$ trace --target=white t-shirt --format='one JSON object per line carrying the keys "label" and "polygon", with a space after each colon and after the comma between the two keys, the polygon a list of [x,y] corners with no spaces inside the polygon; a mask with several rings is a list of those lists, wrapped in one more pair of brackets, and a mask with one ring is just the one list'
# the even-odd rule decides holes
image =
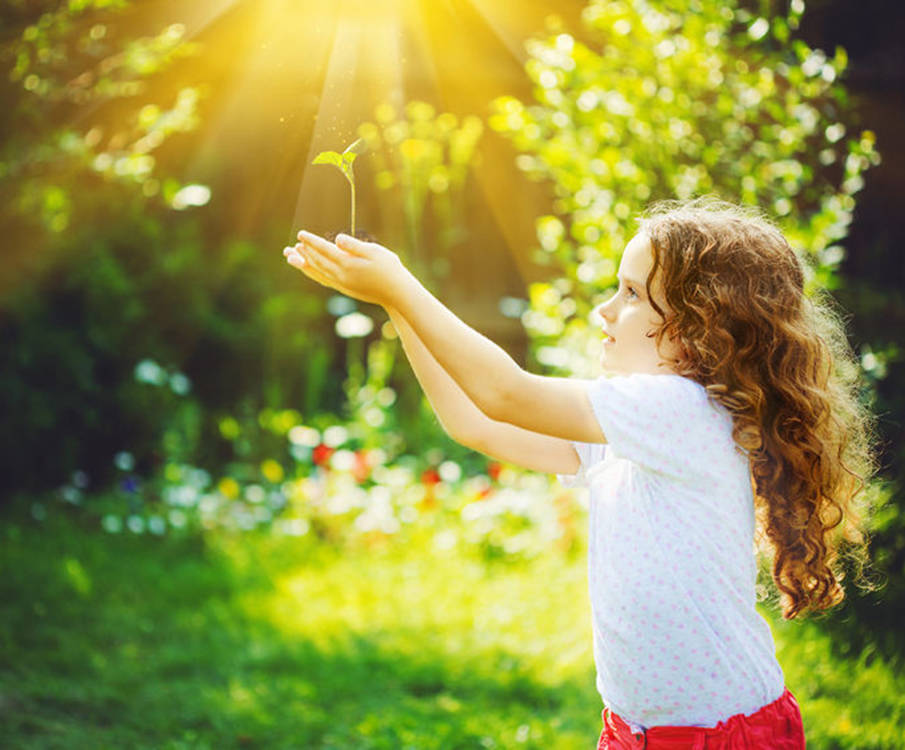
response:
{"label": "white t-shirt", "polygon": [[732,417],[722,405],[710,400],[704,386],[676,374],[631,374],[582,380],[608,444],[573,442],[582,463],[576,475],[557,475],[564,486],[589,486],[589,581],[597,687],[605,705],[636,728],[660,725],[713,726],[737,713],[749,714],[780,697],[785,686],[769,625],[755,608],[754,504],[747,457],[738,452],[731,435]]}

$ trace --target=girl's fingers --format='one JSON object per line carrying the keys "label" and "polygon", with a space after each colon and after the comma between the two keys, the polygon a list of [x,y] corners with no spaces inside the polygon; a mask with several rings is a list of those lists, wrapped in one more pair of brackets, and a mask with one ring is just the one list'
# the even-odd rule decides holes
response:
{"label": "girl's fingers", "polygon": [[284,248],[284,253],[289,263],[300,270],[307,276],[319,284],[337,289],[337,283],[328,278],[303,259],[295,249],[291,247]]}
{"label": "girl's fingers", "polygon": [[371,248],[367,247],[370,244],[346,234],[340,232],[335,239],[335,245],[341,249],[363,258],[371,259]]}
{"label": "girl's fingers", "polygon": [[324,275],[337,281],[343,277],[344,273],[340,264],[333,259],[330,255],[313,250],[308,246],[299,243],[294,249],[305,262],[319,271]]}
{"label": "girl's fingers", "polygon": [[336,237],[335,242],[331,242],[302,229],[298,234],[299,241],[309,246],[316,251],[325,253],[338,262],[348,259],[349,255],[365,258],[370,258],[368,244],[348,235],[340,233]]}
{"label": "girl's fingers", "polygon": [[331,259],[335,262],[339,262],[342,252],[332,243],[318,236],[303,230],[298,233],[299,242],[314,253],[324,256]]}

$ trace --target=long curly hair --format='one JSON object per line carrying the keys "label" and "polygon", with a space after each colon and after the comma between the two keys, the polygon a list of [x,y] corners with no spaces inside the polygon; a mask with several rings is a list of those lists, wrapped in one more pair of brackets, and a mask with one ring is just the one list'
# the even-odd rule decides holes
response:
{"label": "long curly hair", "polygon": [[679,343],[682,353],[670,363],[675,372],[703,384],[711,398],[725,406],[733,416],[733,439],[742,454],[748,456],[755,506],[757,551],[770,561],[784,619],[834,607],[844,599],[842,559],[852,560],[861,588],[871,587],[862,574],[869,563],[867,521],[872,511],[865,487],[877,470],[876,420],[858,396],[862,383],[857,361],[845,335],[845,323],[828,293],[819,288],[805,294],[806,275],[813,267],[795,252],[780,230],[759,211],[711,198],[686,201],[660,201],[641,215],[639,230],[652,242],[653,266],[646,283],[648,297],[657,272],[668,313],[652,302],[663,321],[650,335],[659,346],[665,336]]}

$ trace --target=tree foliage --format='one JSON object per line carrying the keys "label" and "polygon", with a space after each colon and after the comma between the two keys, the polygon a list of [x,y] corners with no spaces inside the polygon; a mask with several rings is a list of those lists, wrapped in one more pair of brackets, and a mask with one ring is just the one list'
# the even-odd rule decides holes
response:
{"label": "tree foliage", "polygon": [[778,220],[793,246],[812,260],[808,288],[833,288],[858,190],[863,186],[863,172],[879,160],[873,132],[850,135],[844,119],[846,95],[838,80],[847,62],[842,48],[831,58],[791,37],[804,5],[793,2],[788,13],[761,18],[724,0],[702,0],[680,5],[666,1],[605,2],[592,0],[583,11],[585,42],[555,27],[529,44],[528,74],[535,83],[535,104],[525,104],[510,96],[496,99],[490,126],[509,137],[521,152],[516,162],[532,179],[552,181],[556,196],[553,213],[537,219],[538,259],[562,272],[558,283],[534,285],[525,322],[541,363],[587,374],[594,342],[590,340],[586,314],[614,284],[619,256],[634,230],[634,219],[651,200],[710,194],[767,208]]}

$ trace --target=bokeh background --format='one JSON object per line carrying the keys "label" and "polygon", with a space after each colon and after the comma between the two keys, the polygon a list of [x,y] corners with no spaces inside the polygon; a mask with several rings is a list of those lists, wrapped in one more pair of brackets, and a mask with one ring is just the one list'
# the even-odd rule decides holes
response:
{"label": "bokeh background", "polygon": [[825,616],[782,622],[765,563],[761,567],[762,611],[771,624],[788,684],[802,704],[809,745],[820,749],[905,747],[903,476],[905,215],[900,206],[905,182],[905,6],[891,0],[564,0],[382,0],[321,3],[298,0],[7,0],[0,9],[0,225],[4,257],[0,271],[0,503],[0,725],[14,747],[572,748],[591,747],[599,730],[585,574],[586,495],[453,443],[432,414],[384,312],[315,285],[286,265],[281,252],[301,227],[325,236],[350,229],[350,184],[337,168],[311,162],[360,138],[366,150],[355,159],[356,229],[392,248],[446,305],[536,373],[594,377],[601,342],[588,312],[612,292],[620,256],[639,212],[654,199],[710,194],[761,206],[775,217],[809,267],[808,290],[835,298],[860,365],[864,399],[876,414],[882,468],[868,489],[873,504],[871,592],[849,582],[847,602]]}

